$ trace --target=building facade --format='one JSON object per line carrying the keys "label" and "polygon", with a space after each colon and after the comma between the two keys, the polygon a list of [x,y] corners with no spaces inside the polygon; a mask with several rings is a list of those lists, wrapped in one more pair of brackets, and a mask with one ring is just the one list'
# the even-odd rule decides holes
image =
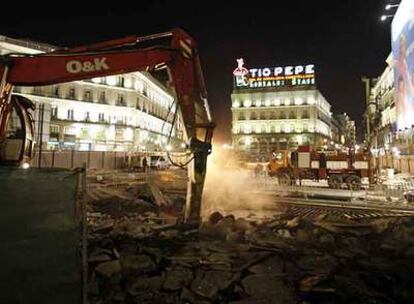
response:
{"label": "building facade", "polygon": [[387,66],[381,75],[377,78],[370,80],[369,94],[367,100],[368,102],[365,115],[368,123],[367,128],[366,139],[370,141],[373,154],[377,157],[391,155],[395,156],[401,154],[410,155],[414,155],[414,118],[412,126],[402,129],[398,128],[398,120],[397,109],[395,101],[394,71],[391,54],[386,60]]}
{"label": "building facade", "polygon": [[280,150],[293,149],[300,145],[310,144],[316,146],[321,146],[332,140],[332,134],[331,123],[332,119],[331,106],[315,85],[313,65],[306,66],[253,69],[248,70],[243,67],[244,62],[239,59],[239,66],[234,72],[234,89],[231,96],[232,102],[232,144],[235,149],[253,156],[266,157],[274,150]]}
{"label": "building facade", "polygon": [[343,113],[341,114],[334,114],[332,118],[332,124],[331,128],[332,138],[333,141],[347,148],[354,148],[357,142],[356,137],[356,126],[355,121],[351,120],[347,113]]}
{"label": "building facade", "polygon": [[[23,95],[33,101],[36,105],[36,110],[34,114],[38,134],[36,140],[37,144],[48,149],[71,149],[93,151],[150,151],[163,150],[170,132],[175,140],[180,141],[183,137],[181,115],[172,126],[173,118],[177,107],[173,94],[162,84],[148,73],[142,72],[135,72],[126,74],[40,87],[14,87],[14,93]],[[52,46],[0,36],[0,54],[15,53],[35,54],[54,50]]]}
{"label": "building facade", "polygon": [[410,0],[402,0],[392,20],[391,31],[391,41],[392,51],[386,60],[386,67],[380,76],[374,79],[364,78],[366,93],[366,142],[374,157],[374,164],[376,169],[391,168],[404,173],[413,173],[414,149],[414,65],[413,57],[414,35],[412,30],[414,23],[414,2]]}
{"label": "building facade", "polygon": [[408,147],[404,147],[404,140],[399,140],[404,137],[404,131],[397,129],[397,113],[394,98],[394,71],[392,65],[392,58],[390,54],[386,61],[387,65],[383,73],[377,78],[370,80],[371,87],[369,92],[368,103],[366,111],[366,116],[368,121],[367,140],[370,141],[372,150],[376,156],[384,156],[388,153],[392,153],[392,150],[401,149],[405,150]]}

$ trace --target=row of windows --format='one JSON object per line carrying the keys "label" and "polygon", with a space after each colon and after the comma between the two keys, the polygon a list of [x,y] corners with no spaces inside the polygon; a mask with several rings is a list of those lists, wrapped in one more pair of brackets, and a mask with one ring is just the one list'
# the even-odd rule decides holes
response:
{"label": "row of windows", "polygon": [[393,90],[394,86],[394,75],[391,69],[387,68],[381,76],[380,78],[374,87],[373,91],[374,95],[381,96],[385,95],[389,91]]}
{"label": "row of windows", "polygon": [[272,119],[270,120],[279,119],[309,119],[310,117],[309,111],[305,110],[300,112],[291,111],[288,113],[284,112],[286,111],[274,112],[276,111],[268,112],[251,112],[249,116],[247,113],[241,112],[238,114],[234,114],[236,119],[241,120],[263,120]]}
{"label": "row of windows", "polygon": [[[58,114],[58,107],[54,106],[51,111],[52,119],[65,119],[75,121],[91,122],[106,123],[128,125],[133,125],[133,116],[125,116],[107,115],[102,112],[95,114],[95,117],[90,117],[92,116],[90,111],[77,112],[76,115],[74,109],[67,109],[66,112]],[[161,119],[154,118],[150,121],[146,120],[141,117],[137,122],[137,126],[146,129],[152,130],[161,133],[168,133],[170,128],[170,123],[164,123]],[[157,121],[152,121],[155,119]]]}
{"label": "row of windows", "polygon": [[92,82],[99,84],[122,87],[129,89],[134,89],[148,98],[153,101],[164,107],[168,107],[169,101],[161,94],[157,94],[154,90],[150,89],[148,85],[144,82],[140,80],[135,80],[130,77],[126,78],[123,76],[111,76],[107,77],[97,78],[92,79]]}
{"label": "row of windows", "polygon": [[273,106],[277,106],[304,105],[312,105],[316,103],[316,101],[314,97],[310,97],[306,98],[299,98],[289,99],[291,98],[281,99],[268,100],[262,101],[264,100],[258,100],[252,101],[248,99],[243,101],[234,100],[233,104],[233,108],[234,106],[235,108],[244,106],[245,107],[255,107],[268,106],[266,107]]}
{"label": "row of windows", "polygon": [[279,125],[258,125],[254,126],[248,125],[242,125],[234,127],[233,131],[235,134],[239,134],[244,133],[244,134],[257,133],[257,134],[262,133],[287,133],[316,132],[314,131],[327,135],[329,134],[329,127],[322,125],[316,127],[313,125],[308,125],[307,123],[301,124],[285,124],[283,123]]}
{"label": "row of windows", "polygon": [[315,99],[314,95],[307,97],[282,98],[271,99],[267,99],[263,100],[259,99],[255,100],[246,99],[242,100],[234,99],[233,102],[233,108],[238,108],[243,107],[245,108],[256,107],[293,106],[312,105],[316,105],[322,108],[325,112],[330,112],[330,106],[328,102],[323,98]]}
{"label": "row of windows", "polygon": [[[165,119],[171,119],[171,117],[166,117],[168,113],[168,109],[160,106],[160,105],[145,98],[137,96],[136,101],[136,108],[142,111],[160,118]],[[124,107],[128,106],[126,95],[122,93],[118,93],[116,96],[115,105]],[[93,91],[88,89],[83,91],[83,98],[81,98],[81,101],[89,102],[93,102]],[[101,104],[109,104],[106,91],[101,91],[97,93],[98,95],[97,102]],[[75,87],[70,87],[65,98],[72,100],[78,100]],[[52,92],[53,97],[61,98],[64,95],[60,93],[61,88],[58,86],[54,86]],[[34,94],[43,96],[47,95],[44,88],[40,87],[34,87]]]}
{"label": "row of windows", "polygon": [[[98,84],[102,84],[106,85],[115,86],[126,88],[129,88],[131,85],[132,87],[132,82],[127,85],[129,86],[126,86],[126,84],[125,77],[121,76],[110,76],[108,77],[103,77],[93,78],[91,81]],[[128,82],[130,82],[130,81],[128,78]]]}
{"label": "row of windows", "polygon": [[[75,87],[70,87],[66,93],[62,92],[62,86],[54,86],[52,87],[34,87],[32,92],[36,95],[45,96],[50,96],[60,98],[64,98],[73,100],[77,100],[89,102],[93,102],[95,101],[102,104],[109,104],[109,99],[107,95],[107,91],[99,91],[94,99],[94,91],[91,89],[83,89],[82,97],[81,95],[80,97]],[[161,97],[154,93],[142,94],[149,99],[146,103],[148,107],[161,108],[167,109],[171,104],[171,102],[166,102],[166,99]],[[124,93],[117,93],[115,101],[116,105],[123,106],[127,106],[126,97]],[[22,92],[21,88],[16,88],[16,92]],[[141,98],[139,99],[145,100],[145,98]]]}
{"label": "row of windows", "polygon": [[270,126],[264,126],[264,125],[251,128],[250,126],[243,126],[239,128],[236,127],[234,131],[235,131],[236,135],[238,133],[250,134],[251,133],[279,133],[300,132],[312,132],[314,128],[309,128],[309,127],[306,123],[302,126],[297,126],[294,124],[288,125],[282,124],[279,126],[272,125]]}
{"label": "row of windows", "polygon": [[[67,112],[66,119],[70,120],[74,120],[74,110],[72,109],[68,109]],[[56,107],[52,108],[52,117],[53,119],[57,119],[58,117],[58,109],[59,108]],[[83,120],[87,122],[90,122],[91,120],[89,111],[85,111],[84,114]],[[98,122],[106,122],[104,113],[98,113]],[[125,116],[125,120],[126,122],[126,118]]]}
{"label": "row of windows", "polygon": [[[91,102],[93,102],[93,94],[91,90],[84,90],[83,93],[83,98],[81,98],[82,101]],[[108,104],[108,100],[107,98],[106,91],[100,91],[98,95],[97,102],[103,104]],[[126,100],[125,99],[125,95],[121,93],[118,93],[117,96],[116,101],[116,105],[121,106],[127,106]],[[71,87],[68,92],[66,98],[69,99],[74,100],[78,100],[75,88]],[[53,96],[56,97],[61,98],[63,94],[61,94],[59,85],[53,88]],[[35,87],[34,89],[34,93],[37,94],[42,95],[43,91],[42,91],[41,87]]]}

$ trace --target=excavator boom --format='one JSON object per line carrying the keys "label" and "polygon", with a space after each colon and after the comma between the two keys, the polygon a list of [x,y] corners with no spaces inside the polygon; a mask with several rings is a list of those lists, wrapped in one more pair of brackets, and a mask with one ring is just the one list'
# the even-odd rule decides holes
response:
{"label": "excavator boom", "polygon": [[[40,86],[73,81],[126,73],[143,70],[152,67],[161,62],[166,63],[170,63],[173,51],[154,49],[152,50],[118,51],[71,54],[32,56],[13,56],[6,59],[5,66],[10,62],[11,66],[7,76],[7,82],[20,86]],[[0,72],[4,71],[5,65]]]}
{"label": "excavator boom", "polygon": [[[19,97],[11,98],[12,86],[41,86],[127,73],[138,71],[151,71],[160,66],[168,67],[178,106],[181,111],[188,145],[193,155],[192,161],[189,165],[189,179],[186,212],[186,221],[197,224],[200,219],[200,210],[201,198],[206,171],[206,159],[211,150],[212,131],[214,127],[206,99],[207,95],[197,49],[195,41],[181,29],[174,29],[170,32],[141,37],[134,36],[83,46],[58,49],[49,53],[30,55],[13,54],[0,57],[0,163],[8,163],[1,152],[6,140],[6,131],[13,108],[19,110],[21,122],[32,121],[26,101]],[[33,147],[27,149],[33,142],[34,134],[27,134],[21,143],[22,150],[17,163],[26,162],[32,155]],[[161,39],[168,38],[172,41],[166,46],[156,46],[145,48],[139,48],[139,43],[144,41],[149,42]],[[29,132],[34,128],[26,128]]]}

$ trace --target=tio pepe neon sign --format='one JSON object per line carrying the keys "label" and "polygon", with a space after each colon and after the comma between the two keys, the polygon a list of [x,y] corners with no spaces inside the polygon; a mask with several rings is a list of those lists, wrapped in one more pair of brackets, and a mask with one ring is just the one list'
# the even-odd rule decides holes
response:
{"label": "tio pepe neon sign", "polygon": [[244,60],[241,58],[237,59],[238,67],[233,72],[235,79],[235,88],[262,88],[273,87],[296,86],[308,86],[315,85],[315,72],[313,64],[270,68],[269,67],[261,68],[256,68],[246,69],[244,66]]}

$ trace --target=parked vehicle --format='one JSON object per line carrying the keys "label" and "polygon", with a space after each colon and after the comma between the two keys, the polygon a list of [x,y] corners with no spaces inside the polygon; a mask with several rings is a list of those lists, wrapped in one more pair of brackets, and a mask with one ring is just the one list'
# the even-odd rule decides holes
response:
{"label": "parked vehicle", "polygon": [[171,164],[169,160],[162,156],[152,156],[151,159],[150,163],[150,167],[155,169],[162,170],[166,170],[170,168],[171,166]]}
{"label": "parked vehicle", "polygon": [[296,184],[296,180],[308,179],[315,180],[327,180],[330,188],[341,188],[344,184],[350,189],[359,189],[361,186],[361,179],[369,176],[369,163],[368,155],[361,153],[356,154],[352,153],[348,154],[339,152],[332,154],[328,154],[314,150],[311,146],[299,146],[297,150],[292,152],[284,151],[273,155],[268,167],[268,172],[269,176],[276,176],[280,184],[285,185]]}

